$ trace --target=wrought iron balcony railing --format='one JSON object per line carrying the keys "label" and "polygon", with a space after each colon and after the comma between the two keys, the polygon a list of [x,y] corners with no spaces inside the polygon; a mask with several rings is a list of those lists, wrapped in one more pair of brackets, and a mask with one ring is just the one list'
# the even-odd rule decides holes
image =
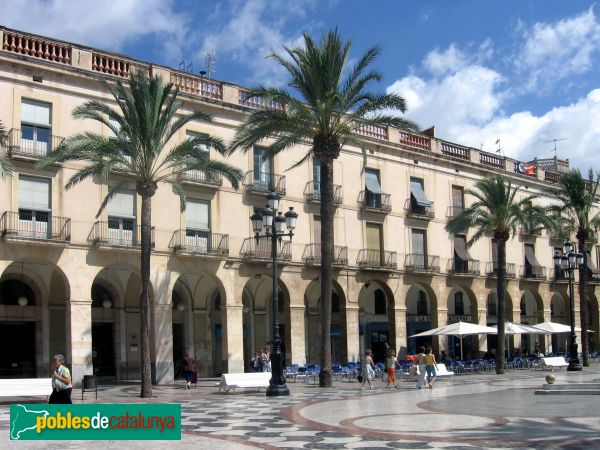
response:
{"label": "wrought iron balcony railing", "polygon": [[383,213],[387,213],[391,212],[391,194],[378,194],[371,192],[367,190],[362,190],[359,195],[358,202],[360,205],[362,210],[366,211]]}
{"label": "wrought iron balcony railing", "polygon": [[[313,181],[309,181],[305,186],[304,191],[304,197],[306,202],[313,203],[320,203],[321,199],[321,195],[320,186],[318,182]],[[341,205],[343,200],[342,191],[342,185],[333,185],[334,192],[334,197],[333,201],[335,206]]]}
{"label": "wrought iron balcony railing", "polygon": [[546,268],[542,266],[527,265],[521,266],[520,272],[520,276],[525,279],[546,280]]}
{"label": "wrought iron balcony railing", "polygon": [[213,188],[217,188],[221,186],[223,181],[222,174],[214,174],[207,176],[205,172],[200,170],[189,170],[181,174],[181,182],[186,183],[190,183],[202,185]]}
{"label": "wrought iron balcony railing", "polygon": [[[486,276],[496,277],[498,270],[497,262],[488,262],[486,265]],[[510,278],[516,277],[516,267],[515,263],[506,263],[506,276]]]}
{"label": "wrought iron balcony railing", "polygon": [[249,171],[245,175],[243,182],[244,187],[246,192],[265,193],[273,191],[282,196],[286,194],[286,176],[272,173]]}
{"label": "wrought iron balcony railing", "polygon": [[226,256],[229,254],[228,234],[224,234],[214,233],[210,231],[202,231],[187,229],[182,229],[174,231],[169,247],[175,251],[187,254]]}
{"label": "wrought iron balcony railing", "polygon": [[20,129],[14,128],[8,132],[8,154],[12,157],[20,157],[28,159],[40,159],[45,157],[53,150],[60,146],[63,142],[65,138],[58,136],[48,135],[43,138],[40,136],[36,139],[24,139]]}
{"label": "wrought iron balcony railing", "polygon": [[7,239],[22,240],[52,241],[61,242],[69,242],[71,238],[71,219],[66,217],[52,216],[50,212],[35,211],[29,210],[21,210],[19,211],[5,211],[0,218],[0,232],[3,238]]}
{"label": "wrought iron balcony railing", "polygon": [[395,270],[397,269],[397,253],[395,252],[376,249],[361,249],[358,254],[357,263],[358,266],[363,269],[372,269]]}
{"label": "wrought iron balcony railing", "polygon": [[[110,222],[106,221],[96,221],[93,226],[91,231],[88,237],[88,241],[95,245],[102,247],[128,248],[135,249],[141,247],[141,226],[132,226],[123,222],[122,227],[109,226]],[[155,227],[151,227],[151,247],[155,248]]]}
{"label": "wrought iron balcony railing", "polygon": [[549,279],[555,282],[567,282],[568,280],[568,274],[565,270],[560,268],[561,267],[556,267],[552,269],[551,270]]}
{"label": "wrought iron balcony railing", "polygon": [[431,202],[430,206],[421,206],[414,203],[410,197],[405,203],[405,212],[408,217],[426,220],[430,220],[435,217],[434,210],[434,204],[435,203]]}
{"label": "wrought iron balcony railing", "polygon": [[[306,244],[302,257],[302,259],[305,264],[316,265],[321,265],[321,244],[316,244]],[[333,259],[332,264],[337,265],[344,266],[348,264],[347,251],[347,246],[334,246],[333,255],[332,254]]]}
{"label": "wrought iron balcony railing", "polygon": [[[258,239],[254,237],[244,239],[240,255],[244,260],[272,260],[271,247],[271,239],[262,237]],[[279,261],[289,261],[292,259],[291,246],[291,241],[279,241],[277,247],[277,257]]]}
{"label": "wrought iron balcony railing", "polygon": [[448,260],[447,269],[448,273],[456,275],[480,275],[479,260],[469,259],[461,259],[453,258]]}
{"label": "wrought iron balcony railing", "polygon": [[440,260],[439,256],[418,254],[407,254],[405,257],[405,271],[410,271],[440,272]]}

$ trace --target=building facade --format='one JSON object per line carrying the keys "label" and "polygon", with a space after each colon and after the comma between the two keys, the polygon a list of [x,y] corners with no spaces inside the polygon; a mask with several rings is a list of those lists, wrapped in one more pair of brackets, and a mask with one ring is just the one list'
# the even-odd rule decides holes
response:
{"label": "building facade", "polygon": [[[6,151],[16,166],[13,176],[0,181],[0,335],[5,343],[0,351],[0,377],[47,376],[53,353],[65,353],[77,383],[86,373],[123,380],[140,378],[139,271],[139,222],[141,203],[133,180],[118,172],[108,185],[87,181],[67,191],[64,185],[81,163],[70,162],[40,170],[34,164],[71,134],[88,130],[110,136],[108,128],[70,116],[74,108],[92,99],[116,106],[106,86],[140,69],[174,83],[180,90],[184,113],[200,110],[213,116],[212,123],[193,123],[176,138],[181,141],[200,132],[231,140],[236,128],[254,108],[282,108],[253,99],[242,87],[106,52],[0,27],[0,120],[10,133]],[[522,187],[522,195],[546,190],[569,165],[565,160],[543,161],[524,172],[519,161],[438,139],[432,129],[418,136],[390,128],[360,128],[355,131],[365,137],[367,161],[364,171],[362,149],[346,145],[333,166],[336,199],[334,273],[331,337],[333,361],[356,361],[368,346],[381,359],[386,343],[403,353],[413,353],[420,342],[409,335],[459,320],[481,324],[496,323],[495,246],[488,237],[467,248],[468,235],[452,237],[443,229],[448,220],[474,200],[464,193],[483,177],[500,172]],[[270,160],[259,146],[230,156],[226,161],[246,172],[241,188],[235,191],[225,180],[206,178],[202,172],[189,172],[184,178],[188,208],[181,213],[178,198],[167,185],[160,185],[152,203],[153,250],[151,260],[152,346],[153,376],[158,383],[168,383],[178,374],[184,351],[191,351],[199,363],[201,377],[248,369],[255,350],[267,345],[272,331],[270,248],[254,240],[250,216],[265,205],[267,193],[274,188],[281,196],[282,208],[292,207],[300,214],[293,241],[279,246],[280,315],[287,363],[318,363],[319,333],[320,201],[318,165],[314,160],[290,169],[308,148],[287,151]],[[507,321],[532,324],[547,321],[569,323],[567,280],[554,270],[552,258],[563,237],[545,231],[538,235],[517,234],[507,245],[508,269]],[[597,251],[595,243],[588,248],[592,278],[588,291],[592,348],[599,349]],[[511,346],[533,350],[536,340],[543,349],[566,350],[565,337],[512,337]],[[464,339],[464,354],[474,357],[495,347],[494,336]],[[123,180],[128,184],[96,218],[99,207],[110,187]],[[437,350],[458,353],[458,342],[451,337],[434,341]],[[576,287],[575,321],[579,324],[579,307]]]}

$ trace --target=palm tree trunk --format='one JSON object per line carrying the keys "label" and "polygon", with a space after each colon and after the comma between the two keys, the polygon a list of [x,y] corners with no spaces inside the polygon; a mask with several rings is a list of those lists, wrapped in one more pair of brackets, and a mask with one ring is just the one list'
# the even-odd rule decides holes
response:
{"label": "palm tree trunk", "polygon": [[589,359],[588,354],[589,350],[588,341],[588,325],[587,321],[588,317],[587,310],[587,253],[585,250],[585,239],[579,237],[578,242],[578,250],[582,253],[584,260],[584,265],[579,267],[579,292],[580,314],[581,340],[582,361],[583,367],[589,367]]}
{"label": "palm tree trunk", "polygon": [[497,286],[497,326],[498,330],[497,339],[496,370],[496,374],[504,374],[505,368],[505,326],[506,304],[506,240],[501,238],[497,240],[497,251],[498,263]]}
{"label": "palm tree trunk", "polygon": [[319,383],[320,387],[331,387],[332,383],[331,362],[331,341],[330,334],[332,289],[332,263],[334,243],[333,222],[334,215],[333,194],[333,159],[327,156],[320,158],[320,181],[321,203],[320,207],[321,223],[321,265],[320,320],[321,331],[320,354],[320,364]]}
{"label": "palm tree trunk", "polygon": [[142,361],[141,376],[141,398],[147,398],[152,397],[151,357],[150,346],[150,310],[149,293],[150,271],[151,243],[151,199],[157,187],[151,187],[143,186],[137,189],[142,198],[141,223],[141,292],[140,296],[141,312],[141,319],[140,328]]}

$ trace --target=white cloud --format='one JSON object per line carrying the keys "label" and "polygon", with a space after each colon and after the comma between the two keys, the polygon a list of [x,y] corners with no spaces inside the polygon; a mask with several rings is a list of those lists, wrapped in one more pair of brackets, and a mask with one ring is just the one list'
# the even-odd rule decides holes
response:
{"label": "white cloud", "polygon": [[274,51],[281,52],[283,46],[295,46],[300,42],[302,30],[290,29],[290,23],[292,19],[305,18],[310,10],[317,4],[313,1],[306,2],[255,0],[242,1],[232,0],[228,8],[220,8],[217,21],[201,31],[201,47],[198,53],[198,58],[204,58],[204,51],[214,51],[218,54],[225,54],[229,58],[238,63],[247,66],[252,72],[252,78],[266,84],[280,84],[285,77],[280,67],[272,61],[265,60],[266,56]]}
{"label": "white cloud", "polygon": [[175,3],[170,0],[121,0],[117,1],[87,0],[72,1],[64,0],[5,0],[2,6],[2,23],[8,27],[69,41],[118,51],[130,41],[151,35],[160,35],[163,41],[168,43],[181,38],[186,27],[184,16],[175,10]]}
{"label": "white cloud", "polygon": [[[593,68],[593,58],[600,45],[600,25],[596,19],[594,11],[591,7],[587,12],[553,23],[536,23],[531,28],[524,31],[524,42],[515,60],[516,68],[528,77],[527,89],[531,91],[548,89],[557,82],[571,76],[586,73]],[[522,24],[520,28],[526,28]]]}

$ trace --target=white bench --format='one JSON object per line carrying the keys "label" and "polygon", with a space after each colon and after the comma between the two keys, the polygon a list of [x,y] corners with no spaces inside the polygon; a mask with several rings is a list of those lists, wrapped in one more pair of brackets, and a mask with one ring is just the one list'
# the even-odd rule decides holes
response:
{"label": "white bench", "polygon": [[[437,363],[436,377],[442,378],[446,377],[451,378],[455,373],[447,370],[446,364]],[[415,365],[416,366],[411,366],[410,372],[402,372],[403,378],[411,380],[416,380],[420,373],[419,366]]]}
{"label": "white bench", "polygon": [[249,373],[234,373],[222,374],[219,384],[219,391],[224,390],[227,392],[234,390],[237,388],[268,388],[271,377],[271,372],[253,372]]}
{"label": "white bench", "polygon": [[18,378],[16,379],[0,379],[0,397],[20,397],[43,396],[49,397],[52,391],[52,378]]}
{"label": "white bench", "polygon": [[436,376],[439,377],[451,377],[454,375],[454,371],[448,371],[446,366],[445,365],[445,364],[438,363],[437,365]]}
{"label": "white bench", "polygon": [[550,370],[554,370],[554,368],[559,368],[566,367],[569,365],[565,358],[561,356],[554,357],[545,357],[540,359],[539,368],[550,368]]}

